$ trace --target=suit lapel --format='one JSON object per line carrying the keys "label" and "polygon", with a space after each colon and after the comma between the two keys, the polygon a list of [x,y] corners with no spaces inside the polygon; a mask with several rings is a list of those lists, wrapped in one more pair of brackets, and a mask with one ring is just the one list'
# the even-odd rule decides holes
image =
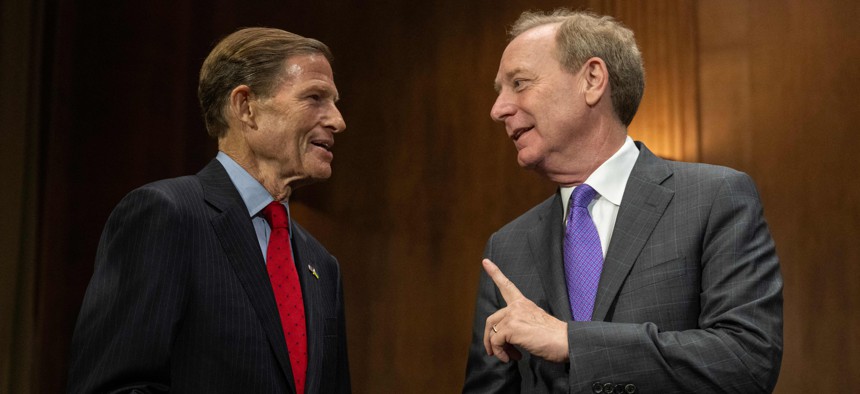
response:
{"label": "suit lapel", "polygon": [[662,182],[673,174],[663,160],[655,156],[641,143],[637,143],[640,153],[628,180],[617,217],[598,288],[593,316],[593,321],[604,321],[622,285],[651,234],[674,196],[674,191],[662,186]]}
{"label": "suit lapel", "polygon": [[280,366],[291,386],[295,388],[279,315],[265,265],[247,209],[238,192],[221,164],[216,160],[212,160],[198,175],[203,187],[204,199],[215,209],[210,219],[218,238],[258,317]]}
{"label": "suit lapel", "polygon": [[322,366],[324,346],[324,318],[322,312],[324,308],[315,304],[321,302],[320,285],[320,280],[312,273],[311,268],[315,270],[322,265],[317,263],[320,258],[320,253],[306,239],[307,235],[303,229],[291,220],[291,230],[293,234],[292,246],[297,264],[297,271],[300,279],[304,304],[307,330],[308,352],[308,363],[306,379],[306,392],[312,393],[319,391],[321,375],[317,372],[322,371]]}
{"label": "suit lapel", "polygon": [[565,321],[572,320],[570,305],[565,277],[561,243],[562,239],[562,225],[563,209],[560,194],[556,193],[554,197],[546,201],[544,205],[538,212],[538,222],[528,234],[528,238],[532,257],[532,261],[538,272],[551,310],[547,312]]}

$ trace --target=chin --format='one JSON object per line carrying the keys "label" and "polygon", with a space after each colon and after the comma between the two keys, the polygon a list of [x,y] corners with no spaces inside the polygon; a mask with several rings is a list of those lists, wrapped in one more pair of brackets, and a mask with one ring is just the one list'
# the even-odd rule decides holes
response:
{"label": "chin", "polygon": [[545,162],[543,157],[532,157],[527,160],[518,157],[518,164],[523,168],[527,170],[533,171],[541,176],[549,178],[548,173],[545,167]]}
{"label": "chin", "polygon": [[521,150],[517,157],[518,164],[523,168],[528,169],[535,169],[542,161],[539,157],[535,157],[531,155],[525,154]]}
{"label": "chin", "polygon": [[330,178],[332,174],[332,170],[330,164],[325,166],[319,166],[313,170],[310,174],[310,178],[312,179],[312,182],[319,182],[324,181]]}
{"label": "chin", "polygon": [[316,182],[328,179],[332,173],[331,161],[321,159],[314,157],[307,157],[302,162],[303,173],[314,182]]}
{"label": "chin", "polygon": [[331,175],[331,172],[326,173],[328,174],[323,174],[317,175],[312,178],[312,183],[315,183],[325,181],[329,179]]}

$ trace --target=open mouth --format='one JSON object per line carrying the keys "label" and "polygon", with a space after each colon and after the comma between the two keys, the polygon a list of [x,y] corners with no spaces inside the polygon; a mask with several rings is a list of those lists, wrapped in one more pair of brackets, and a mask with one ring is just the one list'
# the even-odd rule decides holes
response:
{"label": "open mouth", "polygon": [[333,145],[333,141],[329,142],[330,141],[312,141],[311,143],[316,146],[326,150],[327,151],[331,152],[331,149]]}
{"label": "open mouth", "polygon": [[516,141],[525,133],[533,129],[535,127],[533,126],[528,126],[530,127],[519,128],[515,130],[514,131],[511,137],[514,141]]}

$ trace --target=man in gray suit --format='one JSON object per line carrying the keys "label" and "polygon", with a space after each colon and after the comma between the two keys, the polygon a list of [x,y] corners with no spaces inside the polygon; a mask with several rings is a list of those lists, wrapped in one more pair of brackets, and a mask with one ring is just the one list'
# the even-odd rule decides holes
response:
{"label": "man in gray suit", "polygon": [[334,136],[346,127],[335,102],[339,99],[330,64],[332,54],[323,43],[278,29],[250,28],[237,31],[217,44],[202,65],[198,94],[209,134],[218,140],[219,154],[196,175],[158,181],[136,189],[126,196],[111,214],[100,241],[94,272],[83,302],[71,346],[69,393],[350,393],[341,275],[337,260],[305,230],[289,218],[286,207],[294,189],[330,177]]}
{"label": "man in gray suit", "polygon": [[534,170],[559,185],[559,192],[494,233],[488,242],[479,287],[464,392],[613,393],[769,392],[777,381],[782,352],[782,283],[778,261],[754,183],[747,175],[724,167],[662,160],[626,134],[644,91],[644,70],[632,32],[609,17],[557,9],[553,14],[524,13],[511,29],[512,38],[502,57],[495,83],[498,95],[490,116],[503,123],[518,152],[519,165]]}

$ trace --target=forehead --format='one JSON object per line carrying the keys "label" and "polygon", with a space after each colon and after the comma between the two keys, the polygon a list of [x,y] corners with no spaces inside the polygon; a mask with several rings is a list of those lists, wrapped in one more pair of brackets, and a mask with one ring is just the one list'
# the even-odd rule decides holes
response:
{"label": "forehead", "polygon": [[556,36],[561,23],[552,23],[537,26],[523,32],[513,39],[507,47],[505,52],[513,51],[517,51],[530,48],[539,47],[542,49],[554,48]]}
{"label": "forehead", "polygon": [[303,54],[291,56],[284,61],[284,78],[288,81],[298,82],[308,80],[319,80],[333,83],[333,74],[332,69],[327,59],[321,54]]}
{"label": "forehead", "polygon": [[560,24],[556,23],[543,25],[527,30],[513,39],[506,48],[502,56],[496,82],[512,77],[516,72],[535,69],[549,61],[557,62],[556,52],[556,33]]}

